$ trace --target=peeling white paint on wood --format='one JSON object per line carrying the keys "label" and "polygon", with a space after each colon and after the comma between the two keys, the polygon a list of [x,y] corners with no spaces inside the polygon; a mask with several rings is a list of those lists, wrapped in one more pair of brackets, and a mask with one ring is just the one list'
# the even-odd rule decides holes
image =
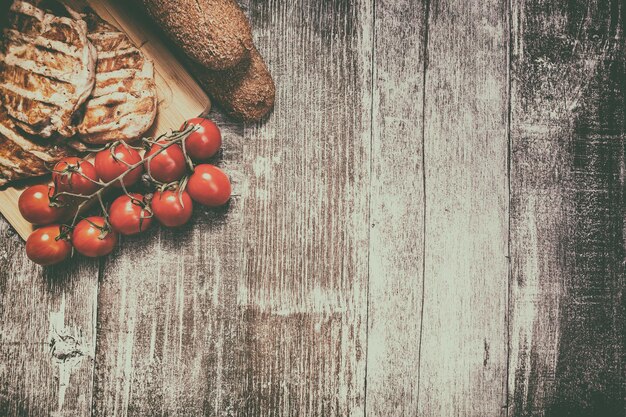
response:
{"label": "peeling white paint on wood", "polygon": [[21,238],[15,234],[4,220],[0,220],[0,278],[0,372],[0,415],[9,417],[25,415],[48,415],[63,416],[86,415],[90,411],[93,382],[93,359],[95,344],[94,330],[97,287],[97,265],[89,261],[77,260],[71,269],[49,268],[45,271],[35,265],[26,258]]}
{"label": "peeling white paint on wood", "polygon": [[66,299],[66,295],[62,294],[58,311],[51,311],[49,314],[49,343],[52,360],[58,367],[58,408],[53,415],[58,416],[64,415],[63,410],[66,392],[69,385],[71,377],[80,366],[83,359],[93,360],[93,348],[84,337],[81,329],[74,327],[68,327],[65,319]]}

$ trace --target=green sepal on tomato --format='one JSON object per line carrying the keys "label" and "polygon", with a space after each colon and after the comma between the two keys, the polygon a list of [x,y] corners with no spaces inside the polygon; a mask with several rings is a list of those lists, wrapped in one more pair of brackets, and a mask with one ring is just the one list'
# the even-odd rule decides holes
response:
{"label": "green sepal on tomato", "polygon": [[98,216],[91,216],[80,221],[73,229],[71,240],[76,251],[85,256],[90,257],[98,257],[107,255],[112,252],[117,242],[117,233],[110,229],[110,225],[106,221],[104,217]]}
{"label": "green sepal on tomato", "polygon": [[191,217],[193,210],[193,203],[187,191],[177,190],[165,190],[155,192],[151,201],[151,205],[154,215],[161,224],[168,227],[176,227],[181,226],[187,223]]}
{"label": "green sepal on tomato", "polygon": [[144,158],[147,159],[158,152],[158,155],[154,156],[150,161],[146,161],[146,171],[150,174],[153,179],[162,183],[169,183],[177,181],[183,177],[187,168],[187,163],[182,148],[177,144],[168,145],[167,141],[162,140],[152,145],[149,151],[145,154]]}
{"label": "green sepal on tomato", "polygon": [[[124,143],[118,143],[98,152],[95,157],[95,168],[97,173],[101,180],[107,183],[114,180],[125,172],[129,171],[129,167],[138,163],[143,159],[137,150]],[[122,181],[125,187],[133,185],[140,179],[143,172],[143,165],[138,165],[124,176]],[[112,186],[121,187],[120,181],[116,181]]]}
{"label": "green sepal on tomato", "polygon": [[18,207],[21,214],[25,220],[35,225],[47,225],[57,222],[67,214],[68,210],[60,199],[54,197],[55,187],[41,184],[32,186],[23,191],[18,200]]}
{"label": "green sepal on tomato", "polygon": [[[54,167],[52,176],[55,187],[44,185],[31,187],[22,194],[19,201],[20,211],[25,219],[35,224],[45,224],[56,223],[67,215],[70,207],[64,207],[65,193],[92,197],[103,186],[122,186],[122,181],[113,182],[123,174],[123,186],[129,186],[138,182],[144,170],[148,171],[153,180],[162,185],[149,200],[141,194],[122,195],[114,201],[105,217],[92,216],[82,220],[71,228],[55,224],[35,230],[27,241],[27,254],[33,261],[43,265],[51,265],[60,262],[70,256],[73,246],[77,252],[89,257],[99,257],[111,253],[117,243],[118,233],[128,235],[139,233],[149,228],[153,217],[166,227],[178,227],[188,222],[193,212],[193,201],[211,207],[220,206],[228,202],[232,192],[230,180],[224,172],[215,166],[207,164],[197,165],[187,179],[188,167],[193,169],[193,163],[203,162],[216,155],[222,144],[221,132],[214,122],[204,118],[192,118],[183,125],[183,130],[192,127],[188,135],[177,143],[172,143],[165,139],[153,144],[144,157],[150,161],[144,161],[137,150],[123,143],[114,143],[96,154],[94,163],[75,157],[62,158]],[[72,197],[67,199],[72,205],[76,202]],[[177,181],[180,188],[171,189]],[[129,172],[132,165],[139,165]]]}
{"label": "green sepal on tomato", "polygon": [[55,224],[38,228],[31,233],[26,242],[26,253],[29,259],[38,264],[43,266],[47,266],[57,264],[68,258],[71,253],[72,246],[67,238],[67,233],[61,230],[62,226]]}
{"label": "green sepal on tomato", "polygon": [[65,157],[55,164],[53,171],[52,178],[58,192],[65,192],[82,195],[89,195],[97,191],[100,187],[97,182],[99,178],[95,168],[90,162],[76,157]]}
{"label": "green sepal on tomato", "polygon": [[143,195],[136,193],[132,193],[128,195],[125,194],[115,199],[109,210],[109,221],[113,230],[123,235],[135,235],[148,229],[152,222],[152,211],[148,203]]}
{"label": "green sepal on tomato", "polygon": [[220,130],[216,124],[210,120],[202,117],[189,119],[181,128],[181,130],[189,126],[193,126],[193,129],[186,138],[184,144],[187,155],[193,160],[197,162],[202,162],[207,160],[214,156],[219,150],[222,143],[222,139]]}

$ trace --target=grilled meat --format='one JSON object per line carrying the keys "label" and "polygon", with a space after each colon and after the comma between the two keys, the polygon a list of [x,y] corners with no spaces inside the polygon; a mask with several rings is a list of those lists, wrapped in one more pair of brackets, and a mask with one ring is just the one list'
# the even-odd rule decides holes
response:
{"label": "grilled meat", "polygon": [[76,134],[76,116],[79,109],[91,93],[95,79],[96,51],[87,39],[87,26],[77,13],[56,1],[50,0],[32,0],[28,2],[16,0],[11,4],[7,25],[3,32],[3,38],[0,42],[0,91],[2,103],[10,117],[15,120],[15,124],[28,133],[48,137],[58,134],[67,138]]}
{"label": "grilled meat", "polygon": [[62,158],[73,153],[67,149],[61,146],[52,146],[39,143],[40,139],[24,133],[16,126],[12,118],[9,117],[6,111],[0,108],[0,187],[10,181],[39,176],[47,174],[49,171],[45,164],[52,165]]}
{"label": "grilled meat", "polygon": [[91,96],[87,102],[83,119],[78,128],[83,142],[96,144],[119,140],[132,140],[140,137],[147,131],[154,121],[157,109],[157,96],[153,65],[123,32],[101,19],[90,10],[85,17],[89,32],[88,37],[97,50],[96,84]]}
{"label": "grilled meat", "polygon": [[142,136],[154,121],[157,109],[157,97],[153,65],[124,33],[101,19],[91,10],[85,15],[79,14],[54,0],[12,0],[0,41],[0,186],[12,181],[47,174],[49,166],[66,156],[76,153],[70,148],[83,149],[84,145],[76,139],[89,143],[101,143],[117,140],[131,140]]}

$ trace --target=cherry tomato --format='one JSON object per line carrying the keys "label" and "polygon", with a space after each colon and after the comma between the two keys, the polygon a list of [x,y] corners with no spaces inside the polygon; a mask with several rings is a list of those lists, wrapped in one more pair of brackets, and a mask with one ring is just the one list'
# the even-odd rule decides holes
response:
{"label": "cherry tomato", "polygon": [[192,214],[193,207],[193,203],[188,193],[184,190],[179,199],[179,190],[167,190],[162,192],[158,191],[154,195],[151,203],[154,216],[158,219],[160,223],[168,227],[175,227],[180,226],[188,222]]}
{"label": "cherry tomato", "polygon": [[51,205],[50,197],[54,195],[54,187],[46,185],[35,185],[26,189],[20,196],[18,202],[19,209],[24,219],[33,224],[38,225],[50,224],[56,222],[64,216],[67,212],[66,207]]}
{"label": "cherry tomato", "polygon": [[88,257],[97,257],[106,255],[111,253],[117,242],[117,233],[112,230],[106,230],[109,228],[105,224],[105,218],[98,216],[93,216],[82,220],[75,226],[72,235],[72,243],[78,252]]}
{"label": "cherry tomato", "polygon": [[[168,147],[162,151],[149,162],[146,162],[146,168],[155,180],[165,183],[168,183],[179,180],[186,172],[186,161],[182,149],[177,143]],[[158,152],[166,142],[163,141],[153,145],[145,157],[146,158]]]}
{"label": "cherry tomato", "polygon": [[131,235],[139,233],[146,230],[150,227],[152,221],[151,212],[145,209],[146,203],[144,198],[141,194],[133,193],[132,198],[125,194],[117,198],[112,204],[109,211],[109,220],[114,231],[124,235]]}
{"label": "cherry tomato", "polygon": [[[90,195],[100,187],[92,181],[98,181],[98,175],[94,166],[89,162],[76,157],[66,157],[57,163],[54,168],[52,177],[55,184],[60,192],[68,192],[76,194]],[[91,182],[88,178],[92,180]]]}
{"label": "cherry tomato", "polygon": [[[128,170],[128,165],[132,165],[141,161],[141,157],[138,151],[123,144],[119,144],[111,148],[105,149],[97,153],[95,159],[95,168],[100,178],[105,182],[109,182],[116,178]],[[140,178],[144,168],[140,165],[124,176],[123,182],[126,187],[136,183]],[[119,181],[114,186],[121,187]]]}
{"label": "cherry tomato", "polygon": [[222,142],[221,132],[215,123],[208,119],[198,117],[188,120],[187,125],[195,126],[196,130],[192,131],[185,140],[185,149],[188,155],[195,161],[203,161],[208,159],[215,155],[221,146]]}
{"label": "cherry tomato", "polygon": [[71,245],[67,239],[61,236],[60,225],[50,225],[34,230],[28,238],[26,244],[26,252],[28,257],[37,264],[46,266],[59,263],[66,259],[71,254]]}
{"label": "cherry tomato", "polygon": [[231,184],[227,175],[220,169],[212,165],[206,164],[195,166],[194,172],[190,177],[186,188],[193,200],[201,204],[211,207],[221,206],[227,202],[231,195]]}

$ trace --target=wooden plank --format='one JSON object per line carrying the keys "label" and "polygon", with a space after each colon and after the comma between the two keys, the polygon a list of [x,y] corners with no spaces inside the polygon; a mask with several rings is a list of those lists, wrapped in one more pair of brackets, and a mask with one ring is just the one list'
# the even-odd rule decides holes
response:
{"label": "wooden plank", "polygon": [[[69,0],[65,2],[77,10],[81,10],[88,5],[94,9],[102,18],[115,25],[126,33],[130,38],[155,65],[155,80],[159,101],[158,114],[152,127],[145,136],[152,136],[160,134],[172,128],[177,128],[181,115],[196,115],[210,110],[210,100],[197,83],[174,57],[173,53],[169,51],[159,37],[157,33],[146,18],[138,17],[125,3],[112,1],[78,0]],[[18,199],[24,189],[23,183],[14,187],[10,187],[0,190],[0,212],[9,222],[23,239],[27,240],[34,227],[19,214]],[[32,182],[46,183],[50,180],[48,176],[39,180],[28,181],[31,186]]]}
{"label": "wooden plank", "polygon": [[156,227],[142,236],[123,239],[117,252],[106,262],[99,297],[98,338],[95,379],[94,416],[157,415],[189,415],[220,414],[216,411],[228,409],[233,394],[241,391],[229,386],[240,382],[241,375],[231,376],[230,368],[236,368],[236,364],[226,362],[225,356],[243,352],[244,346],[232,344],[230,340],[244,335],[232,334],[231,322],[236,322],[238,315],[236,299],[241,268],[242,214],[240,162],[242,145],[242,129],[219,118],[215,121],[222,127],[225,149],[221,165],[231,176],[236,195],[227,208],[216,210],[196,208],[193,220],[181,229],[169,230]]}
{"label": "wooden plank", "polygon": [[[0,224],[0,321],[0,416],[31,415],[74,416],[91,414],[96,333],[96,315],[99,265],[97,261],[78,259],[59,267],[42,269],[35,266],[25,256],[24,245],[3,219]],[[158,93],[160,98],[159,111],[152,133],[175,127],[186,117],[199,114],[211,105],[207,97],[192,79],[162,46],[150,30],[142,30],[138,20],[127,13],[123,5],[101,2],[92,2],[93,6],[104,18],[128,30],[133,39],[156,64]],[[21,190],[9,188],[0,192],[0,208],[24,240],[33,228],[19,216],[16,203]]]}
{"label": "wooden plank", "polygon": [[104,416],[169,414],[206,415],[273,415],[324,416],[364,414],[370,114],[371,110],[371,11],[366,3],[296,1],[247,3],[258,45],[269,64],[277,84],[277,108],[266,125],[241,128],[223,124],[225,150],[223,165],[234,178],[235,199],[225,212],[198,210],[194,224],[177,231],[154,230],[148,238],[125,239],[115,257],[106,263],[99,303],[95,414]]}
{"label": "wooden plank", "polygon": [[301,0],[293,2],[250,2],[253,27],[261,28],[260,41],[277,81],[277,107],[271,121],[258,130],[250,132],[251,141],[245,155],[246,177],[250,179],[244,224],[249,233],[244,246],[244,275],[247,280],[246,292],[242,298],[248,312],[247,327],[251,365],[246,375],[250,383],[247,394],[253,399],[242,415],[265,416],[357,416],[364,414],[365,390],[369,213],[369,189],[371,122],[372,9],[370,1],[345,2],[336,0],[323,2]]}
{"label": "wooden plank", "polygon": [[93,386],[92,381],[95,346],[95,333],[98,263],[90,260],[78,260],[71,265],[42,269],[27,259],[24,250],[24,243],[4,219],[0,220],[0,415],[8,417],[17,416],[86,416],[90,414]]}
{"label": "wooden plank", "polygon": [[423,106],[425,57],[426,5],[409,1],[377,0],[375,4],[374,83],[370,235],[367,386],[367,416],[402,416],[417,415],[418,405],[419,347],[422,299],[424,241],[423,146]]}
{"label": "wooden plank", "polygon": [[624,280],[624,121],[626,92],[624,46],[624,3],[605,0],[552,1],[516,0],[512,2],[513,43],[511,136],[512,156],[511,188],[512,192],[511,241],[512,263],[510,341],[511,346],[509,383],[511,416],[624,416],[626,394],[624,368]]}
{"label": "wooden plank", "polygon": [[425,273],[418,409],[421,416],[497,416],[503,413],[506,400],[506,366],[507,346],[506,321],[508,262],[508,184],[507,173],[508,67],[507,56],[508,32],[506,3],[498,1],[442,1],[430,3],[427,48],[428,63],[426,71],[424,161],[425,178]]}

